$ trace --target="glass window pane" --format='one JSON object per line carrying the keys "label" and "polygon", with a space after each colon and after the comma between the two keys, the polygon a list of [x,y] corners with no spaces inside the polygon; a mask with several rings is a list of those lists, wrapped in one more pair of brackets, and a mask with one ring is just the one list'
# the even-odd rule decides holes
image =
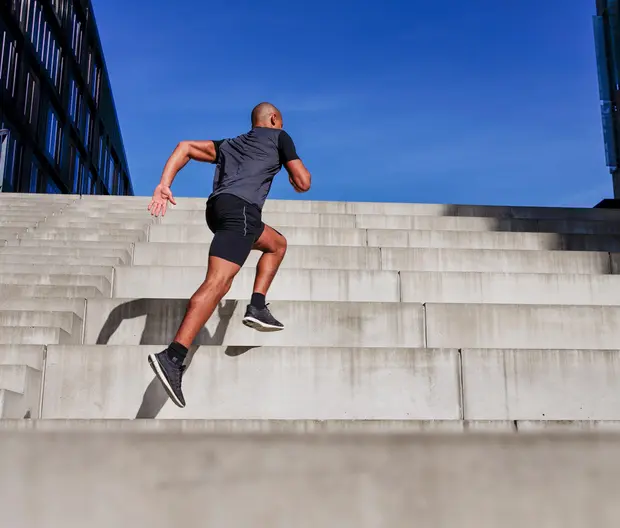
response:
{"label": "glass window pane", "polygon": [[53,180],[51,176],[48,176],[46,184],[46,193],[49,194],[62,194],[61,190],[54,180]]}
{"label": "glass window pane", "polygon": [[36,193],[38,189],[39,168],[37,163],[33,161],[31,168],[30,180],[29,191],[31,193]]}

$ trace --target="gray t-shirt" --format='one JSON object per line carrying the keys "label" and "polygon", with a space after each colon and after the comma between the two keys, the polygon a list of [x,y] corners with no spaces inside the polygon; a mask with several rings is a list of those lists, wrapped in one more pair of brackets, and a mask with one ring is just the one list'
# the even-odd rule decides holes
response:
{"label": "gray t-shirt", "polygon": [[235,195],[262,210],[274,177],[281,169],[283,164],[295,159],[299,159],[292,139],[284,130],[261,127],[256,127],[244,134],[230,139],[214,141],[216,148],[216,166],[214,178],[212,197],[222,194],[230,194]]}

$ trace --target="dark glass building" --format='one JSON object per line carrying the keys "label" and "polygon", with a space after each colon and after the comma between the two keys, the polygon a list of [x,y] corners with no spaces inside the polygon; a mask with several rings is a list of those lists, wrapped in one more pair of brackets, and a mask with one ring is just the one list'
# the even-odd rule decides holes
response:
{"label": "dark glass building", "polygon": [[1,0],[0,8],[0,190],[6,192],[25,192],[133,195],[127,161],[101,44],[90,0]]}
{"label": "dark glass building", "polygon": [[619,4],[618,0],[596,0],[597,14],[594,18],[594,26],[601,106],[602,120],[605,144],[606,162],[613,176],[614,194],[616,199],[620,198],[620,169],[619,165],[620,153],[620,45]]}

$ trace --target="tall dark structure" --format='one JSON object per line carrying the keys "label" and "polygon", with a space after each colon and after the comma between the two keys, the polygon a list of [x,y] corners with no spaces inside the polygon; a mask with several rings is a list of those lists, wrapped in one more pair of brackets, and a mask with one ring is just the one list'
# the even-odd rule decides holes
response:
{"label": "tall dark structure", "polygon": [[28,192],[133,195],[127,161],[100,40],[90,0],[1,0],[0,8],[0,190],[7,192]]}
{"label": "tall dark structure", "polygon": [[594,18],[594,25],[601,105],[602,118],[607,164],[613,177],[614,195],[615,199],[620,199],[620,102],[620,25],[618,0],[596,0],[597,14]]}

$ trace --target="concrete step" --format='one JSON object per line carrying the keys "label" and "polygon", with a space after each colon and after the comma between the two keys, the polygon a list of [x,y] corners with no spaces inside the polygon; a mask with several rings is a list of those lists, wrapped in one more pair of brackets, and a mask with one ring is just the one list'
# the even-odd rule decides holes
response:
{"label": "concrete step", "polygon": [[[365,346],[414,347],[424,346],[424,339],[431,348],[503,348],[614,349],[620,337],[620,306],[581,306],[485,304],[427,304],[425,312],[419,303],[377,303],[274,301],[270,307],[287,328],[280,332],[265,334],[248,329],[240,322],[245,312],[246,301],[226,300],[198,337],[196,343],[241,346]],[[88,300],[85,342],[89,344],[167,344],[172,340],[185,312],[187,301],[170,299],[146,299],[130,300],[101,298]]]}
{"label": "concrete step", "polygon": [[34,228],[38,224],[38,220],[12,220],[7,218],[3,215],[0,220],[0,229],[14,229],[16,228],[21,230],[28,228]]}
{"label": "concrete step", "polygon": [[[210,320],[196,338],[195,344],[243,346],[314,346],[419,347],[424,346],[424,317],[422,305],[410,303],[383,303],[311,302],[279,301],[271,303],[270,307],[275,317],[279,318],[286,327],[283,331],[271,333],[260,333],[244,326],[241,322],[246,310],[247,301],[228,300],[221,303]],[[105,299],[88,299],[87,308],[85,344],[141,344],[168,345],[174,337],[186,311],[187,299]]]}
{"label": "concrete step", "polygon": [[44,359],[46,352],[45,347],[41,346],[25,345],[6,345],[0,345],[0,365],[24,365],[38,371],[43,371],[44,363]]}
{"label": "concrete step", "polygon": [[[620,220],[620,212],[612,210],[584,208],[539,207],[519,206],[500,206],[452,204],[406,203],[374,202],[343,202],[312,200],[282,200],[268,199],[264,207],[264,212],[350,214],[425,216],[442,216],[512,218],[567,218],[607,220]],[[128,209],[142,209],[148,206],[151,197],[92,197],[88,196],[76,203],[76,207],[91,209],[97,208],[122,207]],[[170,206],[168,211],[205,210],[207,196],[198,198],[178,197],[177,206]]]}
{"label": "concrete step", "polygon": [[27,422],[23,419],[26,417],[27,410],[22,415],[23,407],[23,394],[0,388],[0,425],[5,419],[9,420],[16,416],[19,422]]}
{"label": "concrete step", "polygon": [[[548,305],[600,305],[615,306],[620,305],[620,276],[575,274],[479,273],[464,272],[400,272],[400,299],[404,302],[437,303],[511,304]],[[158,290],[160,286],[152,286]]]}
{"label": "concrete step", "polygon": [[[457,303],[592,305],[620,305],[620,275],[495,273],[421,272],[318,270],[281,269],[276,276],[268,294],[270,301],[324,301],[379,302]],[[205,268],[198,266],[133,266],[116,267],[113,296],[120,298],[190,298],[205,278]],[[255,269],[241,269],[225,299],[243,299],[249,296],[253,288]]]}
{"label": "concrete step", "polygon": [[102,297],[103,293],[96,286],[62,286],[22,284],[24,285],[7,285],[0,284],[0,296],[4,299],[26,300],[29,298],[35,298],[39,299],[64,297],[71,300]]}
{"label": "concrete step", "polygon": [[[277,214],[281,213],[298,214],[362,215],[373,216],[484,217],[496,219],[561,219],[597,221],[614,221],[620,219],[620,212],[612,210],[580,208],[527,207],[426,204],[396,203],[303,201],[295,200],[267,200],[263,210],[264,214]],[[144,197],[131,203],[127,201],[127,196],[107,203],[81,202],[71,206],[71,210],[87,212],[105,211],[126,212],[139,212],[147,210],[150,197]],[[204,212],[206,205],[206,198],[184,198],[178,201],[176,206],[169,205],[167,216],[181,212]]]}
{"label": "concrete step", "polygon": [[79,257],[59,255],[34,255],[30,254],[20,255],[14,254],[4,255],[0,249],[0,265],[24,264],[39,265],[44,265],[48,264],[53,265],[82,266],[109,266],[122,265],[124,260],[114,257]]}
{"label": "concrete step", "polygon": [[25,239],[21,239],[18,244],[21,247],[28,247],[47,248],[92,249],[107,250],[109,249],[130,252],[133,244],[132,242],[119,241],[115,242],[87,241],[63,240],[47,240]]}
{"label": "concrete step", "polygon": [[[316,269],[459,272],[479,272],[581,274],[611,274],[611,266],[609,253],[598,252],[524,251],[416,248],[387,248],[319,246],[290,246],[280,268]],[[141,266],[205,266],[208,261],[209,244],[179,244],[150,242],[135,244],[133,264]],[[247,259],[245,267],[255,267],[261,254],[254,250]]]}
{"label": "concrete step", "polygon": [[[620,228],[615,220],[605,222],[582,219],[570,219],[563,218],[542,220],[530,219],[446,216],[410,216],[394,214],[374,214],[340,215],[296,212],[286,213],[264,212],[263,219],[266,223],[280,229],[295,227],[353,228],[379,230],[401,230],[491,232],[555,233],[568,234],[620,234]],[[205,226],[205,210],[183,210],[170,211],[158,222],[170,229],[181,226],[201,227]]]}
{"label": "concrete step", "polygon": [[[326,246],[322,247],[312,246],[292,246],[288,248],[286,257],[282,263],[280,268],[311,269],[381,270],[381,254],[379,248],[345,247]],[[149,242],[136,244],[134,250],[133,265],[140,265],[173,266],[177,265],[190,266],[205,266],[208,261],[209,245],[205,244],[174,244]],[[259,251],[253,251],[246,262],[246,267],[255,267],[261,255]]]}
{"label": "concrete step", "polygon": [[43,327],[4,327],[0,326],[0,345],[39,345],[62,344],[78,344],[77,333],[72,335],[57,327],[51,327],[47,328]]}
{"label": "concrete step", "polygon": [[72,205],[59,203],[57,204],[33,203],[26,203],[4,202],[0,201],[0,205],[5,209],[7,214],[28,214],[28,213],[37,215],[56,214],[68,209]]}
{"label": "concrete step", "polygon": [[611,265],[608,253],[596,252],[535,251],[481,250],[477,249],[381,248],[381,269],[388,270],[411,271],[475,272],[536,273],[575,274],[611,274]]}
{"label": "concrete step", "polygon": [[45,297],[35,297],[29,296],[26,298],[12,298],[0,295],[0,310],[33,311],[39,310],[48,311],[53,311],[72,312],[83,320],[86,307],[86,300],[83,298],[71,298],[64,295],[56,297],[49,295]]}
{"label": "concrete step", "polygon": [[461,351],[464,417],[471,420],[620,420],[620,350],[477,350],[465,349]]}
{"label": "concrete step", "polygon": [[21,202],[54,203],[71,203],[80,199],[80,195],[73,195],[65,194],[61,195],[57,194],[35,193],[9,193],[7,192],[0,195],[0,200],[10,202],[8,203]]}
{"label": "concrete step", "polygon": [[[287,239],[289,245],[324,246],[367,246],[367,230],[342,228],[287,227],[275,226]],[[206,225],[151,225],[149,232],[149,242],[182,243],[201,243],[212,242],[213,234]]]}
{"label": "concrete step", "polygon": [[164,418],[258,420],[442,420],[505,421],[524,420],[615,421],[620,423],[620,352],[616,350],[562,350],[450,349],[278,347],[199,347],[182,382],[188,407],[181,410],[171,403],[147,364],[148,354],[161,351],[163,347],[143,346],[49,346],[48,353],[43,418],[102,419]]}
{"label": "concrete step", "polygon": [[[268,223],[285,235],[291,245],[363,245],[393,247],[478,247],[482,249],[556,249],[573,250],[588,249],[605,250],[617,248],[620,229],[617,224],[601,224],[600,231],[591,226],[586,229],[567,229],[554,231],[551,227],[547,230],[538,229],[538,226],[514,226],[510,229],[498,229],[486,219],[451,218],[431,218],[429,222],[419,222],[415,225],[395,223],[392,227],[380,216],[374,226],[368,222],[353,228],[323,227],[301,227],[295,222],[296,216],[292,216],[289,222]],[[150,225],[149,240],[153,242],[203,242],[212,240],[213,235],[204,222],[170,224],[167,219],[161,224]],[[409,217],[393,217],[397,220],[407,220]]]}
{"label": "concrete step", "polygon": [[84,275],[104,277],[107,281],[111,283],[115,269],[111,266],[92,266],[61,264],[48,263],[46,264],[24,263],[2,263],[0,260],[0,283],[4,274],[20,274],[61,275]]}
{"label": "concrete step", "polygon": [[143,418],[324,420],[329,419],[346,420],[459,419],[461,415],[459,378],[459,355],[457,350],[329,348],[264,347],[248,351],[232,347],[202,347],[198,349],[184,378],[184,391],[188,404],[181,410],[170,402],[147,362],[148,354],[161,351],[161,347],[97,346],[54,347],[49,346],[47,360],[43,418],[73,418],[124,419]]}
{"label": "concrete step", "polygon": [[[400,298],[399,277],[397,272],[368,271],[310,270],[280,269],[269,291],[269,300],[296,300],[372,302],[398,302]],[[122,266],[116,268],[113,296],[119,298],[190,298],[205,278],[205,267],[186,267]],[[249,296],[253,290],[255,270],[243,269],[236,277],[232,287],[225,299],[242,299]],[[618,293],[620,293],[620,275],[618,281]],[[620,295],[615,299],[620,305]]]}
{"label": "concrete step", "polygon": [[[565,235],[546,233],[443,231],[428,231],[395,229],[375,230],[336,228],[308,228],[275,226],[287,238],[289,245],[397,247],[466,249],[551,250],[595,251],[620,251],[620,236],[608,235]],[[151,225],[149,233],[149,242],[198,243],[210,242],[214,236],[202,220],[202,225]]]}
{"label": "concrete step", "polygon": [[[285,227],[344,228],[357,228],[356,215],[338,214],[317,214],[295,213],[281,213],[265,212],[262,216],[262,220],[269,225]],[[178,212],[175,211],[168,214],[162,219],[162,224],[168,224],[172,222],[181,223],[185,223],[182,219],[185,217],[191,220],[196,220],[205,224],[205,210],[197,211],[197,215],[179,215],[178,219],[174,219]],[[171,225],[165,227],[174,227]]]}
{"label": "concrete step", "polygon": [[358,215],[356,221],[356,227],[364,229],[404,230],[451,231],[530,232],[570,234],[620,234],[620,225],[615,221],[611,222],[572,220],[533,220],[503,219],[468,217],[446,217],[362,215]]}
{"label": "concrete step", "polygon": [[111,242],[114,241],[123,241],[130,242],[146,240],[146,230],[114,229],[97,229],[61,228],[45,227],[29,232],[27,237],[33,240],[75,240]]}
{"label": "concrete step", "polygon": [[[363,214],[374,215],[433,216],[481,217],[526,219],[530,218],[539,219],[549,218],[554,219],[562,219],[566,218],[608,220],[620,219],[620,211],[584,208],[533,207],[511,206],[463,205],[416,203],[358,202],[337,202],[297,200],[267,200],[263,211],[269,212]],[[199,208],[205,201],[198,199],[195,207]],[[188,199],[183,199],[184,204]]]}
{"label": "concrete step", "polygon": [[46,274],[10,273],[0,272],[0,285],[51,286],[69,286],[73,287],[80,286],[89,286],[97,288],[103,295],[107,296],[111,295],[112,286],[110,280],[103,276],[64,274]]}
{"label": "concrete step", "polygon": [[[415,420],[262,420],[237,420],[221,419],[215,420],[191,419],[50,419],[28,420],[6,419],[0,421],[0,431],[82,432],[115,432],[182,433],[186,434],[197,433],[281,433],[292,434],[333,433],[340,434],[375,433],[379,435],[410,433],[491,433],[503,432],[509,434],[517,433],[519,424],[514,421]],[[619,430],[620,422],[565,422],[555,422],[547,427],[566,432],[581,430]],[[524,428],[535,431],[542,429],[543,425],[523,423]]]}
{"label": "concrete step", "polygon": [[616,433],[620,432],[620,421],[607,420],[601,421],[594,420],[590,421],[546,420],[539,420],[529,421],[526,420],[522,421],[515,421],[518,432],[523,434],[532,433],[536,434],[545,433],[567,433],[574,432],[579,434],[592,432],[601,433]]}
{"label": "concrete step", "polygon": [[107,218],[97,219],[77,218],[75,219],[59,217],[49,218],[45,223],[41,224],[41,227],[59,229],[74,229],[103,230],[124,230],[128,229],[135,230],[146,230],[152,223],[149,218],[143,219],[133,219],[119,218],[115,220]]}
{"label": "concrete step", "polygon": [[7,240],[15,239],[21,236],[27,232],[27,228],[21,227],[13,227],[8,226],[4,227],[0,227],[0,238]]}
{"label": "concrete step", "polygon": [[112,258],[119,259],[125,263],[129,263],[131,256],[130,250],[124,249],[102,248],[88,247],[84,248],[80,247],[58,247],[41,245],[39,246],[8,246],[0,248],[0,258],[8,256],[18,256],[28,258],[32,256],[55,256],[63,258]]}
{"label": "concrete step", "polygon": [[431,248],[464,249],[515,250],[551,250],[574,251],[618,251],[620,247],[620,235],[567,235],[548,233],[488,232],[444,231],[368,230],[368,246],[389,248]]}
{"label": "concrete step", "polygon": [[41,389],[42,375],[41,371],[24,365],[0,365],[0,390],[6,392],[0,400],[0,418],[6,418],[13,419],[29,417],[30,418],[40,418]]}
{"label": "concrete step", "polygon": [[68,210],[49,219],[54,224],[62,226],[66,223],[72,223],[85,224],[89,226],[109,223],[114,224],[127,222],[141,225],[157,224],[161,223],[161,217],[153,217],[148,211],[132,212],[127,213],[111,211],[94,212],[76,211]]}
{"label": "concrete step", "polygon": [[426,307],[426,346],[434,348],[454,347],[461,348],[564,349],[616,349],[620,338],[620,307],[604,306],[556,306],[473,304],[438,304],[428,303]]}
{"label": "concrete step", "polygon": [[[273,210],[282,208],[274,204],[264,207],[264,220],[274,226],[311,227],[352,227],[378,229],[403,229],[487,231],[512,231],[574,233],[612,233],[619,234],[620,230],[617,224],[618,213],[608,210],[583,209],[571,211],[542,209],[538,211],[510,212],[485,208],[448,211],[446,215],[435,209],[418,209],[413,212],[397,208],[382,208],[383,212],[377,214],[376,203],[362,208],[349,204],[343,204],[349,212],[344,211],[340,206],[319,212],[296,209],[288,212]],[[135,207],[111,207],[107,204],[102,207],[84,206],[67,208],[62,214],[72,219],[123,217],[139,220],[146,218],[157,222],[146,209],[145,202]],[[200,201],[197,206],[171,208],[163,220],[163,224],[178,223],[204,223],[205,201]],[[310,208],[325,209],[322,205]],[[402,204],[408,206],[425,204]]]}
{"label": "concrete step", "polygon": [[[39,525],[32,519],[45,518],[45,526],[106,528],[126,525],[128,519],[140,519],[140,525],[162,528],[180,523],[191,528],[199,526],[332,527],[374,528],[378,526],[409,527],[413,518],[419,526],[458,526],[483,528],[541,526],[547,528],[616,527],[619,514],[620,438],[616,435],[507,435],[503,433],[477,435],[427,434],[380,435],[373,434],[337,435],[234,434],[197,433],[192,435],[137,433],[39,433],[7,431],[0,434],[0,489],[4,489],[0,502],[7,526],[34,528]],[[173,474],[176,485],[167,484]],[[194,485],[188,494],[187,483]]]}
{"label": "concrete step", "polygon": [[42,208],[30,206],[23,208],[14,208],[7,206],[3,212],[2,217],[3,219],[24,220],[34,219],[37,221],[41,221],[48,217],[52,217],[59,214],[62,214],[62,210],[58,208]]}
{"label": "concrete step", "polygon": [[40,386],[41,378],[41,372],[24,365],[0,365],[0,388],[6,389],[16,393],[25,394],[28,388],[28,380],[34,373],[38,379],[36,381]]}
{"label": "concrete step", "polygon": [[133,432],[158,434],[177,433],[237,433],[279,433],[304,435],[319,433],[333,433],[338,435],[363,433],[368,434],[375,433],[381,436],[393,434],[398,435],[405,433],[429,434],[506,433],[536,434],[549,431],[561,433],[605,432],[620,432],[620,421],[608,420],[601,421],[537,420],[533,421],[521,420],[504,421],[500,420],[353,420],[255,420],[151,419],[139,419],[37,419],[33,420],[13,419],[0,419],[0,431],[81,432]]}
{"label": "concrete step", "polygon": [[76,335],[81,339],[83,319],[73,312],[34,310],[29,311],[25,310],[0,310],[0,327],[42,328],[49,327],[58,327],[69,334]]}

